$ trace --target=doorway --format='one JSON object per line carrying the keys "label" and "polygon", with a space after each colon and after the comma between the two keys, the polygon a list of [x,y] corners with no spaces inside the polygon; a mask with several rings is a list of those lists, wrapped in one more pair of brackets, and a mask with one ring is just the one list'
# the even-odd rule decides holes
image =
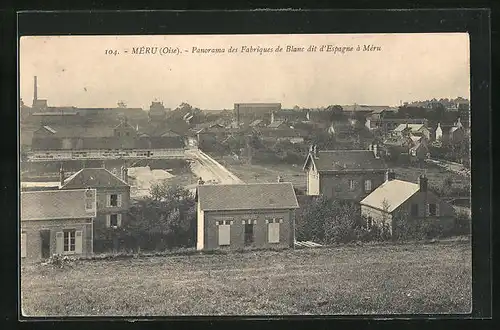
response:
{"label": "doorway", "polygon": [[42,259],[46,259],[50,257],[50,230],[45,229],[40,231],[41,241],[41,255]]}

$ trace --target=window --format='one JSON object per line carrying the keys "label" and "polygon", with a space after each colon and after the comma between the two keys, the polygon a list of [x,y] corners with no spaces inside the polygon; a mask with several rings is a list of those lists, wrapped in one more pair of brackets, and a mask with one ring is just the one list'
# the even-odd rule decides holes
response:
{"label": "window", "polygon": [[110,197],[110,206],[117,206],[118,204],[118,195],[116,194],[111,194]]}
{"label": "window", "polygon": [[110,226],[113,227],[117,227],[118,225],[118,215],[116,214],[111,214],[110,217]]}
{"label": "window", "polygon": [[280,224],[284,220],[280,219],[272,218],[274,219],[270,219],[266,220],[266,222],[268,226],[268,242],[271,243],[279,243],[280,239]]}
{"label": "window", "polygon": [[106,217],[106,227],[113,227],[111,228],[121,227],[122,215],[120,214],[108,214]]}
{"label": "window", "polygon": [[366,192],[368,192],[372,190],[372,181],[370,180],[365,180],[364,183],[364,187]]}
{"label": "window", "polygon": [[219,246],[225,246],[230,245],[230,226],[233,222],[229,220],[223,220],[221,221],[217,221],[218,229],[218,242]]}
{"label": "window", "polygon": [[432,203],[428,205],[428,212],[430,216],[439,216],[439,211],[438,204],[437,204]]}
{"label": "window", "polygon": [[110,194],[109,196],[108,194],[108,198],[107,205],[109,207],[121,207],[121,194]]}
{"label": "window", "polygon": [[419,209],[418,204],[412,204],[411,207],[411,215],[414,216],[418,216],[419,214]]}
{"label": "window", "polygon": [[355,189],[355,181],[351,179],[349,181],[349,190],[352,191]]}
{"label": "window", "polygon": [[22,232],[21,235],[21,247],[20,252],[21,254],[21,258],[25,258],[26,256],[26,233]]}
{"label": "window", "polygon": [[63,242],[64,242],[63,251],[66,252],[74,252],[76,247],[76,231],[74,230],[70,230],[68,231],[64,231]]}

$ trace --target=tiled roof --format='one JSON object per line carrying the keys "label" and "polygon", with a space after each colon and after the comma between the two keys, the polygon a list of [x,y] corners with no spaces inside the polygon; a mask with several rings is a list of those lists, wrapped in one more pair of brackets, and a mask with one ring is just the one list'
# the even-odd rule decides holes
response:
{"label": "tiled roof", "polygon": [[105,168],[84,168],[66,179],[64,184],[61,189],[78,189],[91,188],[124,187],[129,186],[128,184],[116,176]]}
{"label": "tiled roof", "polygon": [[415,132],[421,129],[421,128],[425,126],[422,124],[399,124],[393,131],[400,132],[408,128],[410,131]]}
{"label": "tiled roof", "polygon": [[21,221],[34,220],[67,219],[74,219],[96,217],[96,207],[94,206],[91,212],[85,210],[85,189],[79,190],[51,190],[27,192],[21,192],[20,211],[21,209]]}
{"label": "tiled roof", "polygon": [[266,209],[286,209],[299,208],[294,189],[291,183],[261,183],[259,184],[245,184],[223,185],[202,185],[198,187],[198,200],[202,210],[212,210],[216,211],[223,210],[243,210]]}
{"label": "tiled roof", "polygon": [[313,161],[318,171],[322,172],[333,171],[358,170],[385,170],[387,167],[382,158],[376,158],[371,150],[330,150],[328,151],[318,151],[318,158],[313,158],[311,154],[308,155],[303,169],[306,169],[311,161]]}
{"label": "tiled roof", "polygon": [[361,205],[365,205],[382,210],[384,210],[384,199],[387,203],[387,212],[391,212],[398,208],[403,203],[417,192],[419,191],[419,184],[400,180],[389,180],[391,181],[386,181],[360,202]]}

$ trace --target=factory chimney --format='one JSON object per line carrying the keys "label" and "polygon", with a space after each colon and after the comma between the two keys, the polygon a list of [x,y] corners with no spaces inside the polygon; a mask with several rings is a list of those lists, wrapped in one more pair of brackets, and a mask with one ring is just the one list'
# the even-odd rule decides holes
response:
{"label": "factory chimney", "polygon": [[34,91],[33,100],[33,104],[35,104],[37,100],[37,76],[34,76]]}

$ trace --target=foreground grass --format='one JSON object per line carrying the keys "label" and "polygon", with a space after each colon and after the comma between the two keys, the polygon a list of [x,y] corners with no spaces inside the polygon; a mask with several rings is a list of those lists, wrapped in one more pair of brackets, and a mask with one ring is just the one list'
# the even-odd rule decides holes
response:
{"label": "foreground grass", "polygon": [[67,270],[38,265],[23,265],[21,281],[23,314],[27,316],[53,316],[106,315],[110,316],[223,315],[329,314],[410,313],[469,313],[471,306],[471,258],[470,243],[461,241],[441,243],[350,247],[276,251],[265,251],[219,255],[173,256],[110,261],[84,261]]}

